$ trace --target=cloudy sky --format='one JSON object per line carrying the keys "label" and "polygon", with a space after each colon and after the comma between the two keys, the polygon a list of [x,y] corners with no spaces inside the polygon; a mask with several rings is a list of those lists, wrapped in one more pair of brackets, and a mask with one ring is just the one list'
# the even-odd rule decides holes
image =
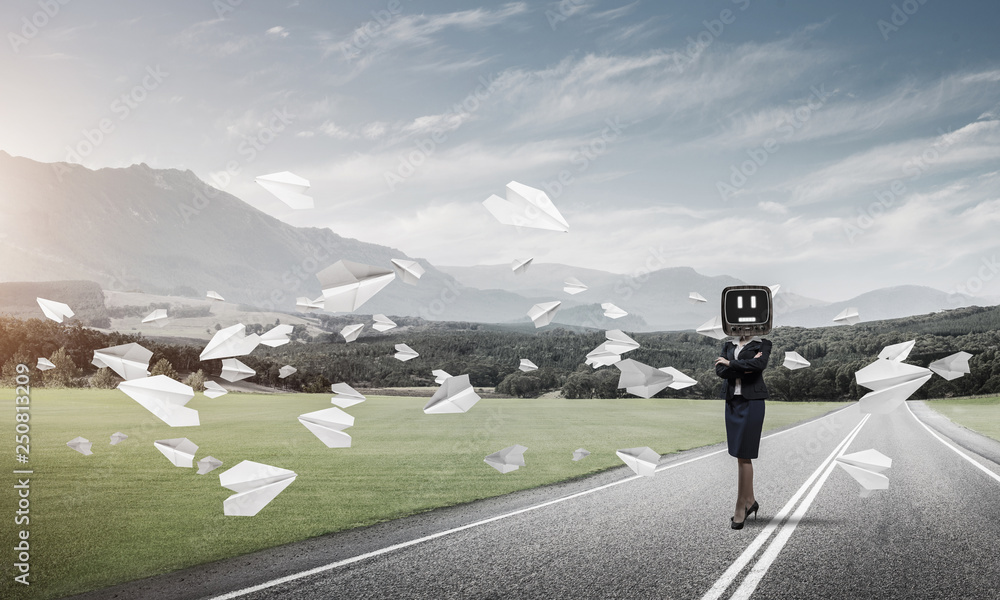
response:
{"label": "cloudy sky", "polygon": [[[886,285],[923,284],[949,292],[1000,295],[1000,41],[996,2],[942,0],[799,2],[780,0],[491,2],[388,0],[343,2],[232,0],[129,1],[7,0],[0,9],[6,43],[0,54],[4,82],[0,102],[0,150],[42,161],[70,160],[94,168],[145,164],[187,170],[291,225],[328,226],[341,235],[395,247],[439,265],[497,264],[520,256],[628,273],[666,255],[670,266],[690,266],[708,275],[727,274],[834,302]],[[496,223],[480,203],[513,180],[546,190],[572,227],[570,233],[520,231]],[[254,183],[253,176],[287,170],[311,180],[316,210],[292,211]]]}

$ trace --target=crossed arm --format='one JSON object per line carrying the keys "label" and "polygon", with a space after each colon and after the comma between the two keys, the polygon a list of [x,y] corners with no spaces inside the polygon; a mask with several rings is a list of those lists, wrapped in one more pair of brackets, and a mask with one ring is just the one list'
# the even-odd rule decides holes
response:
{"label": "crossed arm", "polygon": [[757,352],[753,358],[742,360],[737,359],[729,360],[722,356],[715,360],[715,364],[716,372],[719,377],[729,379],[741,377],[745,373],[762,372],[767,365],[771,348],[771,344],[770,340],[762,340],[761,351]]}

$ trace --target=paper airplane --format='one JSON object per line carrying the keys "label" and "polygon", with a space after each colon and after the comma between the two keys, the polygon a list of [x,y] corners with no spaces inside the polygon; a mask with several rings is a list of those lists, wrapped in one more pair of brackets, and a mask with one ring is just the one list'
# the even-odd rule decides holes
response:
{"label": "paper airplane", "polygon": [[850,307],[845,309],[832,320],[837,323],[845,323],[852,325],[861,322],[857,307]]}
{"label": "paper airplane", "polygon": [[447,379],[452,376],[444,370],[437,369],[432,371],[432,374],[435,378],[435,383],[439,385],[443,383]]}
{"label": "paper airplane", "polygon": [[197,462],[198,469],[197,474],[202,475],[206,474],[216,469],[224,463],[216,458],[211,456],[207,456]]}
{"label": "paper airplane", "polygon": [[613,304],[608,302],[601,305],[604,310],[604,316],[611,319],[617,319],[622,317],[627,316],[627,312]]}
{"label": "paper airplane", "polygon": [[229,393],[226,389],[219,384],[210,380],[204,381],[204,395],[209,398],[213,399]]}
{"label": "paper airplane", "polygon": [[896,409],[932,376],[932,372],[928,369],[909,364],[881,358],[855,373],[857,384],[872,390],[859,400],[859,408],[863,413],[884,414]]}
{"label": "paper airplane", "polygon": [[672,380],[668,387],[677,390],[686,388],[697,384],[698,382],[677,369],[670,367],[664,367],[659,369],[661,371],[671,376]]}
{"label": "paper airplane", "polygon": [[512,181],[506,185],[506,200],[496,195],[492,195],[482,203],[490,213],[502,224],[557,231],[568,232],[570,227],[545,192],[516,182]]}
{"label": "paper airplane", "polygon": [[238,493],[224,500],[224,514],[228,516],[254,516],[295,480],[297,474],[293,471],[247,460],[245,460],[219,475],[222,486]]}
{"label": "paper airplane", "polygon": [[350,447],[352,439],[350,435],[341,431],[354,425],[354,418],[339,408],[331,407],[324,409],[299,415],[298,420],[329,448],[343,448]]}
{"label": "paper airplane", "polygon": [[315,300],[311,300],[306,297],[298,297],[296,300],[296,307],[308,310],[315,309],[323,309],[324,305],[323,296]]}
{"label": "paper airplane", "polygon": [[109,368],[125,380],[130,380],[149,376],[148,365],[154,353],[135,342],[101,349],[94,351],[94,364]]}
{"label": "paper airplane", "polygon": [[899,362],[905,361],[915,344],[915,340],[911,340],[906,342],[885,346],[878,356],[878,358]]}
{"label": "paper airplane", "polygon": [[967,352],[961,351],[929,364],[929,369],[949,381],[953,380],[965,374],[970,373],[969,360],[973,355]]}
{"label": "paper airplane", "polygon": [[721,319],[721,317],[718,316],[714,317],[697,328],[696,332],[700,334],[720,340],[725,339],[728,337],[723,330]]}
{"label": "paper airplane", "polygon": [[211,290],[206,293],[206,297],[213,300],[220,301],[224,301],[224,299],[221,295],[214,291]]}
{"label": "paper airplane", "polygon": [[346,343],[354,342],[357,339],[364,327],[364,324],[352,324],[344,327],[339,333],[344,337]]}
{"label": "paper airplane", "polygon": [[239,381],[255,375],[255,371],[240,361],[234,358],[231,358],[222,360],[222,370],[220,377],[228,381],[233,382]]}
{"label": "paper airplane", "polygon": [[348,383],[336,383],[331,385],[332,391],[336,394],[331,400],[332,403],[342,408],[346,408],[365,401],[366,397],[352,388]]}
{"label": "paper airplane", "polygon": [[511,268],[514,274],[517,275],[523,274],[528,268],[533,260],[533,258],[519,258],[514,260],[511,264]]}
{"label": "paper airplane", "polygon": [[552,321],[562,302],[556,301],[532,305],[527,314],[534,324],[537,329],[547,325]]}
{"label": "paper airplane", "polygon": [[41,371],[44,371],[55,368],[55,366],[52,362],[45,358],[37,358],[36,368]]}
{"label": "paper airplane", "polygon": [[625,359],[614,364],[621,371],[617,388],[620,389],[624,388],[627,392],[647,399],[669,386],[673,379],[670,374],[632,359]]}
{"label": "paper airplane", "polygon": [[639,348],[640,344],[620,330],[609,330],[605,332],[607,341],[604,344],[607,350],[618,354],[622,354]]}
{"label": "paper airplane", "polygon": [[333,312],[353,312],[391,282],[395,277],[395,273],[385,269],[344,260],[340,260],[316,274],[322,286],[325,310]]}
{"label": "paper airplane", "polygon": [[405,344],[396,344],[395,347],[396,352],[394,356],[397,359],[403,362],[410,360],[419,356],[419,354],[411,348]]}
{"label": "paper airplane", "polygon": [[691,303],[703,303],[707,302],[706,298],[705,298],[700,294],[696,292],[690,292],[688,298]]}
{"label": "paper airplane", "polygon": [[257,347],[261,340],[260,336],[256,334],[246,335],[246,327],[241,323],[217,331],[198,357],[203,361],[248,355]]}
{"label": "paper airplane", "polygon": [[507,473],[516,470],[521,466],[525,466],[523,453],[528,449],[524,446],[520,445],[514,445],[489,455],[483,461],[501,473]]}
{"label": "paper airplane", "polygon": [[159,327],[165,326],[168,320],[167,309],[156,309],[140,321],[143,323],[151,323]]}
{"label": "paper airplane", "polygon": [[425,272],[425,270],[417,261],[398,259],[390,259],[396,275],[405,283],[411,285],[417,285],[418,281]]}
{"label": "paper airplane", "polygon": [[187,438],[176,438],[174,439],[158,440],[154,441],[154,445],[175,467],[190,468],[193,466],[193,460],[198,448],[199,447]]}
{"label": "paper airplane", "polygon": [[286,365],[279,368],[279,378],[284,379],[298,371],[296,368],[289,365]]}
{"label": "paper airplane", "polygon": [[569,294],[574,295],[585,291],[589,288],[579,280],[573,277],[568,277],[564,282],[564,286],[563,291]]}
{"label": "paper airplane", "polygon": [[610,366],[620,361],[622,356],[618,353],[607,349],[607,343],[605,342],[586,355],[585,364],[589,365],[596,369],[602,366]]}
{"label": "paper airplane", "polygon": [[468,374],[446,378],[422,410],[427,414],[465,413],[481,399],[471,385]]}
{"label": "paper airplane", "polygon": [[661,456],[649,447],[637,447],[617,450],[616,455],[631,469],[638,475],[643,476],[653,476]]}
{"label": "paper airplane", "polygon": [[309,181],[292,173],[285,171],[256,177],[254,181],[291,208],[296,210],[311,209],[315,207],[313,198],[304,194],[310,187]]}
{"label": "paper airplane", "polygon": [[786,351],[783,363],[783,367],[793,370],[809,367],[811,363],[796,352],[792,351]]}
{"label": "paper airplane", "polygon": [[64,318],[72,318],[74,313],[67,304],[45,299],[38,297],[36,301],[46,317],[58,323],[62,323]]}
{"label": "paper airplane", "polygon": [[65,444],[70,448],[84,455],[92,455],[92,442],[82,437],[76,437]]}
{"label": "paper airplane", "polygon": [[591,453],[583,448],[579,448],[573,452],[573,456],[572,461],[578,461],[590,455]]}
{"label": "paper airplane", "polygon": [[873,449],[843,455],[836,458],[836,462],[858,482],[863,486],[864,490],[861,495],[864,497],[870,495],[872,491],[880,489],[887,489],[889,484],[888,477],[880,473],[891,467],[892,460],[888,457]]}
{"label": "paper airplane", "polygon": [[527,359],[520,359],[519,371],[528,372],[536,370],[539,368],[533,362]]}
{"label": "paper airplane", "polygon": [[150,377],[119,382],[118,388],[171,427],[192,426],[199,426],[199,421],[198,411],[183,406],[194,397],[194,390],[189,386],[179,382],[165,375],[158,375]]}
{"label": "paper airplane", "polygon": [[396,327],[396,323],[394,322],[383,314],[372,315],[374,323],[372,326],[376,331],[383,332],[392,329]]}
{"label": "paper airplane", "polygon": [[278,347],[288,343],[292,340],[288,337],[293,331],[293,326],[289,324],[279,324],[259,336],[259,343],[272,347]]}
{"label": "paper airplane", "polygon": [[129,436],[121,432],[116,432],[110,436],[110,445],[116,445],[128,438]]}
{"label": "paper airplane", "polygon": [[782,285],[778,284],[775,284],[767,286],[770,290],[771,291],[772,299],[778,293]]}

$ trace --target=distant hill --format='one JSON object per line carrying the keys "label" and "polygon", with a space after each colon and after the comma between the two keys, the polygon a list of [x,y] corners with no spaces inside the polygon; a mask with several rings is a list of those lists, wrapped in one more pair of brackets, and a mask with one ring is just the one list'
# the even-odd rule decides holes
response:
{"label": "distant hill", "polygon": [[23,319],[34,318],[46,318],[35,298],[39,297],[65,303],[70,306],[74,313],[74,317],[63,322],[78,321],[84,325],[96,327],[108,327],[110,323],[109,315],[105,305],[103,292],[97,283],[90,281],[48,281],[44,282],[14,282],[0,283],[0,313]]}
{"label": "distant hill", "polygon": [[962,294],[948,294],[929,287],[908,285],[880,289],[865,293],[849,300],[818,306],[809,306],[788,312],[777,319],[778,324],[785,326],[820,327],[832,325],[832,319],[847,307],[857,307],[861,321],[878,321],[931,313],[974,305],[978,300]]}

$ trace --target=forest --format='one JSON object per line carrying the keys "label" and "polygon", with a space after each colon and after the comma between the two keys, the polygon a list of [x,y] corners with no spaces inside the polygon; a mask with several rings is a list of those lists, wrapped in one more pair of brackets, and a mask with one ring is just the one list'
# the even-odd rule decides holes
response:
{"label": "forest", "polygon": [[[442,369],[453,375],[468,374],[475,387],[495,387],[498,394],[528,398],[558,390],[567,398],[617,398],[627,394],[617,388],[619,370],[613,366],[594,369],[585,364],[585,355],[605,340],[604,332],[571,327],[550,326],[537,331],[526,326],[424,321],[418,318],[397,317],[398,328],[381,334],[368,327],[356,341],[347,344],[338,332],[345,324],[371,321],[363,315],[325,315],[313,317],[327,333],[309,336],[297,325],[291,343],[275,348],[261,346],[240,360],[257,372],[248,381],[289,391],[325,392],[332,383],[344,381],[357,388],[435,387],[432,369]],[[857,385],[853,373],[872,362],[884,346],[913,339],[917,342],[906,362],[921,366],[961,350],[971,353],[971,373],[950,382],[936,375],[912,396],[918,398],[1000,394],[1000,307],[971,307],[906,318],[819,328],[776,327],[767,337],[774,343],[765,379],[773,399],[795,401],[854,400],[868,392]],[[18,362],[34,366],[39,357],[49,358],[58,368],[32,375],[32,385],[114,387],[120,380],[112,373],[99,373],[91,364],[93,350],[136,341],[153,352],[158,371],[183,379],[199,372],[211,376],[221,373],[221,360],[199,361],[205,341],[157,340],[134,334],[100,332],[76,322],[61,324],[46,320],[0,316],[0,361],[4,383],[10,385]],[[716,398],[720,383],[712,365],[724,342],[692,332],[630,333],[641,347],[622,356],[656,367],[673,366],[700,382],[685,390],[665,390],[656,397]],[[796,351],[812,363],[810,367],[793,371],[782,366],[784,351]],[[397,343],[405,343],[419,353],[418,358],[403,363],[393,357]],[[522,357],[533,361],[540,369],[524,373],[517,368]],[[277,376],[280,366],[293,365],[298,372],[283,380]],[[248,333],[267,331],[273,324],[246,324]]]}

